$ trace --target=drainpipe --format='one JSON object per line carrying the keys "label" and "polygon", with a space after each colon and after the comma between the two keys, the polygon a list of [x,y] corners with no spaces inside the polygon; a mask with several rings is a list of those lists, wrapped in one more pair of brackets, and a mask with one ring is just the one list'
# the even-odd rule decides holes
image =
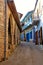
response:
{"label": "drainpipe", "polygon": [[7,13],[6,15],[7,11],[6,13],[7,9],[7,0],[4,0],[4,5],[5,3],[4,8],[5,8],[4,11],[5,16],[4,23],[4,60],[6,60],[6,21],[7,17],[6,19]]}

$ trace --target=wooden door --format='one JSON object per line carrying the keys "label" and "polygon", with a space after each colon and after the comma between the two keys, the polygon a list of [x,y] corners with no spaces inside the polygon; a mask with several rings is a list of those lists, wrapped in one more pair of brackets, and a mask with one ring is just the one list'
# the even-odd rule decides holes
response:
{"label": "wooden door", "polygon": [[38,32],[37,30],[35,34],[36,36],[36,45],[38,45]]}
{"label": "wooden door", "polygon": [[40,27],[40,44],[42,45],[43,44],[42,41],[42,27]]}

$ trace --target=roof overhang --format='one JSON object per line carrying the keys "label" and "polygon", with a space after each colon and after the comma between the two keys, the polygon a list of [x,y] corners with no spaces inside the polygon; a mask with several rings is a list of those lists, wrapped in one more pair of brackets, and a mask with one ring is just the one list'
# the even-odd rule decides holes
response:
{"label": "roof overhang", "polygon": [[31,24],[24,29],[23,28],[22,33],[23,31],[28,29],[32,27],[34,25]]}
{"label": "roof overhang", "polygon": [[11,11],[16,22],[20,30],[21,33],[22,29],[20,23],[20,22],[17,11],[16,12],[16,8],[13,0],[7,0],[8,5]]}

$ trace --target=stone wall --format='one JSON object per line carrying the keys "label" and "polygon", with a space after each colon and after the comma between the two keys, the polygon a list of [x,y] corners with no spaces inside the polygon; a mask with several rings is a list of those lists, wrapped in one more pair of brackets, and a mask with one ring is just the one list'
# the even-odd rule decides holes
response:
{"label": "stone wall", "polygon": [[[17,45],[18,43],[19,45],[20,39],[20,32],[15,20],[11,12],[9,7],[8,6],[7,4],[6,17],[6,59],[8,59],[11,54],[12,56],[12,53]],[[4,37],[5,34],[5,9],[4,5],[5,7],[4,0],[0,0],[0,61],[3,61],[4,57],[4,44],[5,38],[4,40],[5,36]],[[9,44],[8,43],[9,38],[8,37],[8,30],[9,18],[10,18],[11,31],[11,40],[10,49],[8,49]],[[15,35],[15,39],[14,37]],[[2,4],[3,4],[3,5],[2,6]]]}
{"label": "stone wall", "polygon": [[[0,61],[3,60],[4,56],[4,21],[5,23],[4,18],[5,18],[4,15],[4,0],[0,0]],[[2,6],[2,4],[3,4],[3,5]]]}
{"label": "stone wall", "polygon": [[[19,45],[20,39],[20,32],[15,20],[11,12],[9,7],[7,5],[7,16],[6,29],[6,46],[7,44],[6,49],[6,58],[8,58],[14,50],[17,45],[18,43]],[[8,26],[9,18],[10,18],[11,30],[12,43],[10,46],[12,47],[10,49],[8,49]],[[14,37],[15,35],[15,39]]]}

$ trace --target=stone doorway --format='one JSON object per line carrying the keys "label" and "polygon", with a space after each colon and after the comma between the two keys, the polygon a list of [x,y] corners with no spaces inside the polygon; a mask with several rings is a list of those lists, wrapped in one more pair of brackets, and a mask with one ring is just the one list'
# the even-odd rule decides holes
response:
{"label": "stone doorway", "polygon": [[14,44],[16,44],[15,39],[15,33],[14,36]]}
{"label": "stone doorway", "polygon": [[10,49],[10,45],[12,44],[12,40],[11,31],[11,26],[10,19],[9,17],[8,28],[8,49]]}

